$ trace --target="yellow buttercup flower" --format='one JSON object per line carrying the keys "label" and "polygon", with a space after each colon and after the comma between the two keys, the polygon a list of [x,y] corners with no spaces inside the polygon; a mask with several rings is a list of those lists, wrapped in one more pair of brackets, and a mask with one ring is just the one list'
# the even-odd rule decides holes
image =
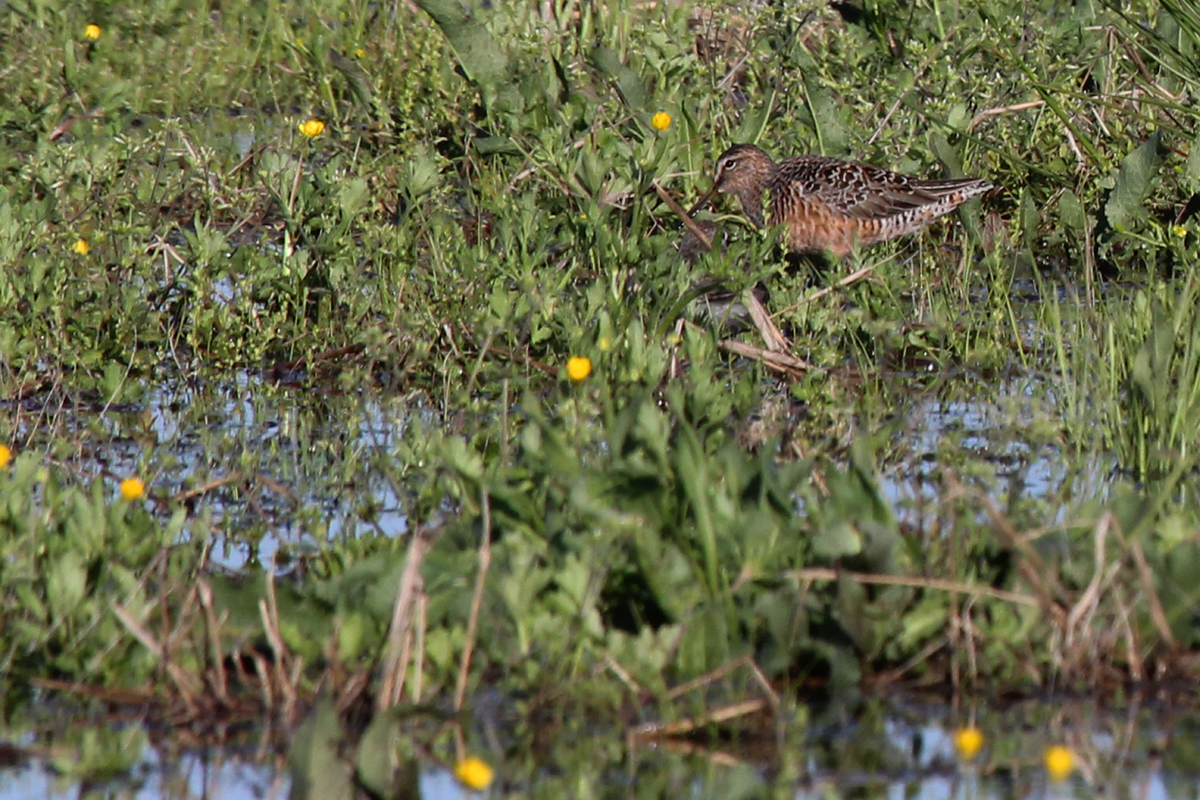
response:
{"label": "yellow buttercup flower", "polygon": [[476,757],[467,757],[457,763],[454,769],[454,775],[461,783],[470,788],[479,791],[487,788],[493,780],[494,771],[486,762]]}
{"label": "yellow buttercup flower", "polygon": [[321,135],[325,129],[325,122],[314,118],[299,124],[299,131],[305,136],[309,138],[315,138]]}
{"label": "yellow buttercup flower", "polygon": [[982,749],[984,738],[980,730],[973,727],[959,728],[954,734],[953,739],[955,749],[960,759],[964,761],[972,761]]}
{"label": "yellow buttercup flower", "polygon": [[1173,225],[1172,230],[1175,236],[1182,238],[1187,236],[1188,230],[1185,226],[1181,225]]}
{"label": "yellow buttercup flower", "polygon": [[590,359],[586,357],[571,357],[567,364],[567,373],[571,380],[577,382],[585,380],[592,373],[592,363]]}
{"label": "yellow buttercup flower", "polygon": [[85,29],[84,36],[89,40],[94,41],[99,39],[101,35],[101,28],[95,24],[88,24]]}
{"label": "yellow buttercup flower", "polygon": [[653,116],[651,120],[651,125],[656,131],[665,132],[670,126],[672,122],[672,118],[668,113],[660,111]]}
{"label": "yellow buttercup flower", "polygon": [[1057,782],[1066,779],[1074,769],[1074,757],[1071,751],[1067,747],[1060,745],[1055,745],[1047,748],[1044,754],[1044,765],[1049,776],[1052,780]]}
{"label": "yellow buttercup flower", "polygon": [[86,239],[80,238],[74,244],[72,250],[79,255],[86,255],[89,251],[89,244]]}
{"label": "yellow buttercup flower", "polygon": [[130,501],[136,500],[142,498],[145,494],[145,485],[143,481],[136,477],[130,477],[121,482],[120,487],[120,493],[123,499]]}
{"label": "yellow buttercup flower", "polygon": [[10,462],[12,458],[12,451],[6,446],[0,444],[0,468],[6,467]]}
{"label": "yellow buttercup flower", "polygon": [[357,48],[355,51],[355,56],[360,59],[365,58],[366,54],[365,49],[361,48]]}

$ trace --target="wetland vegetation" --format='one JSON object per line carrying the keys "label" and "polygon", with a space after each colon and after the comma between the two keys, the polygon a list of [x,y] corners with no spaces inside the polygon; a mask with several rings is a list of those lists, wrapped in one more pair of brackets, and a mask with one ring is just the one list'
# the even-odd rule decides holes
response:
{"label": "wetland vegetation", "polygon": [[[48,700],[140,709],[155,725],[222,735],[264,723],[290,737],[296,783],[315,797],[404,795],[417,753],[453,762],[479,750],[532,777],[544,737],[604,730],[620,735],[793,740],[813,699],[840,705],[896,689],[988,698],[1084,691],[1119,703],[1149,686],[1187,705],[1200,661],[1200,276],[1199,7],[1188,1],[1006,5],[986,0],[838,3],[524,2],[462,6],[457,0],[111,4],[8,0],[0,13],[0,452],[0,684],[9,721]],[[732,142],[757,142],[777,157],[808,152],[855,159],[916,176],[980,176],[1001,187],[917,236],[864,249],[839,262],[793,260],[727,202],[706,213],[714,251],[680,258],[680,209],[709,188],[714,159]],[[765,313],[738,330],[697,312],[697,283],[715,281]],[[123,744],[76,744],[87,777],[127,768]],[[359,744],[353,777],[338,753],[344,738]],[[794,780],[804,766],[777,762],[780,781]]]}

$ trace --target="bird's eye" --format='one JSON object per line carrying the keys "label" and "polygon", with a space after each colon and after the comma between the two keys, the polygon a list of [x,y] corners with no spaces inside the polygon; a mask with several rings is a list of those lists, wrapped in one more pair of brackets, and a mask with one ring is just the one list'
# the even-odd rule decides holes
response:
{"label": "bird's eye", "polygon": [[737,159],[727,159],[725,163],[725,170],[730,170],[736,167],[737,163]]}

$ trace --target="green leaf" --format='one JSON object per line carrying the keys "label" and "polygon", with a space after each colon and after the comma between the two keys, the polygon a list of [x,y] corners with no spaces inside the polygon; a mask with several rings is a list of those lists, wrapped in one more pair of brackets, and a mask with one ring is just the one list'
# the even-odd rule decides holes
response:
{"label": "green leaf", "polygon": [[63,75],[68,85],[72,86],[76,84],[78,79],[78,75],[75,51],[75,43],[72,38],[68,37],[64,49]]}
{"label": "green leaf", "polygon": [[371,194],[366,181],[361,178],[350,178],[340,182],[338,189],[338,199],[343,215],[348,218],[356,217],[367,205],[371,198]]}
{"label": "green leaf", "polygon": [[1200,133],[1194,138],[1185,165],[1185,173],[1188,184],[1194,193],[1200,190]]}
{"label": "green leaf", "polygon": [[647,94],[641,76],[623,63],[615,52],[605,46],[597,46],[591,52],[590,61],[597,70],[613,81],[624,102],[632,108],[645,111]]}
{"label": "green leaf", "polygon": [[365,72],[358,62],[344,56],[332,48],[327,52],[330,62],[345,78],[353,96],[358,103],[373,114],[379,119],[387,119],[387,115],[378,113],[375,91],[369,75]]}
{"label": "green leaf", "polygon": [[737,143],[758,143],[763,135],[775,104],[777,93],[773,88],[766,103],[748,109],[743,113],[741,121],[734,133],[731,141]]}
{"label": "green leaf", "polygon": [[417,787],[419,771],[415,762],[410,759],[404,763],[400,762],[398,743],[401,719],[396,710],[378,714],[372,721],[359,742],[355,761],[357,781],[375,798],[419,798]]}
{"label": "green leaf", "polygon": [[805,97],[812,120],[812,126],[817,138],[817,152],[824,155],[845,156],[850,151],[850,134],[840,116],[840,108],[833,95],[824,85],[816,74],[805,73],[804,80]]}
{"label": "green leaf", "polygon": [[862,550],[862,538],[855,526],[844,520],[838,520],[830,524],[822,527],[812,539],[812,549],[815,557],[831,560],[856,555]]}
{"label": "green leaf", "polygon": [[490,137],[483,137],[472,140],[473,148],[482,155],[520,155],[522,151],[510,137],[500,136],[492,136]]}
{"label": "green leaf", "polygon": [[480,87],[485,106],[491,111],[518,113],[524,108],[524,100],[512,79],[508,56],[490,34],[484,24],[467,11],[458,0],[417,0],[417,5],[432,17],[442,31],[458,57],[464,71],[472,81]]}
{"label": "green leaf", "polygon": [[1143,200],[1149,190],[1151,181],[1156,174],[1162,162],[1163,151],[1160,131],[1155,131],[1146,141],[1123,159],[1119,168],[1115,185],[1104,208],[1109,224],[1118,231],[1129,229],[1134,222],[1146,216]]}
{"label": "green leaf", "polygon": [[834,609],[834,614],[844,632],[849,636],[861,653],[871,653],[874,649],[874,644],[878,636],[877,624],[866,611],[868,603],[865,589],[862,584],[845,573],[839,573],[837,584],[837,597]]}
{"label": "green leaf", "polygon": [[72,550],[62,554],[53,565],[47,580],[47,598],[50,604],[51,610],[55,617],[61,617],[69,615],[83,599],[86,593],[87,578],[82,557],[78,552]]}
{"label": "green leaf", "polygon": [[901,620],[901,633],[898,640],[905,648],[916,648],[946,626],[948,618],[948,596],[944,593],[933,593],[906,611]]}
{"label": "green leaf", "polygon": [[288,752],[288,759],[292,780],[291,800],[353,800],[355,793],[349,765],[338,755],[346,742],[336,712],[328,698],[322,698],[308,718],[297,729]]}
{"label": "green leaf", "polygon": [[1082,233],[1086,230],[1086,215],[1078,196],[1068,189],[1064,191],[1059,201],[1059,213],[1060,221],[1063,227]]}
{"label": "green leaf", "polygon": [[419,145],[413,149],[412,154],[405,167],[405,187],[410,197],[415,199],[435,189],[441,182],[441,171],[436,158],[425,145]]}
{"label": "green leaf", "polygon": [[963,173],[961,163],[958,154],[946,138],[938,133],[931,133],[930,138],[930,146],[938,160],[945,166],[949,177],[960,177]]}

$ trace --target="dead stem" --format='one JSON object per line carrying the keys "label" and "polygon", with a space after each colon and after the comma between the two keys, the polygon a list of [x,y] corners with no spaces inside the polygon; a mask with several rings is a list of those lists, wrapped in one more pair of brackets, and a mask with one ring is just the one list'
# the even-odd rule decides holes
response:
{"label": "dead stem", "polygon": [[676,215],[687,229],[703,244],[705,250],[711,250],[712,241],[708,234],[699,227],[695,222],[670,194],[656,180],[653,185],[660,197]]}
{"label": "dead stem", "polygon": [[486,581],[491,559],[491,524],[490,499],[485,489],[481,496],[482,530],[478,554],[479,566],[469,615],[462,660],[460,666],[455,694],[454,711],[461,711],[465,696],[471,658],[477,634],[478,623]]}
{"label": "dead stem", "polygon": [[849,286],[863,279],[879,267],[894,259],[894,255],[887,258],[859,269],[841,279],[834,284],[817,291],[775,314],[776,317],[792,312],[838,289]]}
{"label": "dead stem", "polygon": [[1135,539],[1128,544],[1136,565],[1140,582],[1150,607],[1151,618],[1158,632],[1171,651],[1178,651],[1179,645],[1173,634],[1160,598],[1154,586],[1153,574],[1146,560],[1140,541]]}
{"label": "dead stem", "polygon": [[969,134],[979,124],[986,119],[995,116],[1039,107],[1045,104],[1045,100],[1037,100],[1005,106],[987,109],[978,113],[970,122],[967,126],[966,131]]}
{"label": "dead stem", "polygon": [[718,348],[725,352],[759,361],[769,368],[794,378],[800,378],[810,370],[817,369],[815,365],[787,353],[761,349],[733,339],[727,339],[719,341]]}
{"label": "dead stem", "polygon": [[399,702],[407,669],[414,599],[419,590],[420,570],[427,548],[425,538],[418,530],[411,533],[404,572],[393,609],[384,661],[384,675],[381,689],[377,699],[377,712],[385,711]]}
{"label": "dead stem", "polygon": [[275,687],[282,696],[282,706],[281,711],[285,720],[294,721],[297,717],[297,688],[302,658],[295,657],[293,668],[289,675],[288,662],[293,659],[281,634],[276,589],[274,564],[272,563],[267,572],[267,587],[266,598],[260,599],[258,604],[261,621],[274,657],[273,661],[263,665],[274,677]]}
{"label": "dead stem", "polygon": [[717,724],[760,712],[770,707],[767,699],[759,698],[718,707],[699,717],[663,723],[648,723],[638,726],[629,732],[635,738],[645,738],[677,736],[690,733],[710,724]]}
{"label": "dead stem", "polygon": [[949,580],[885,574],[854,573],[828,568],[807,568],[784,572],[785,576],[793,580],[806,582],[813,581],[835,582],[840,578],[849,578],[864,584],[887,585],[943,591],[981,597],[988,597],[1006,602],[1033,607],[1041,607],[1041,602],[1036,598],[988,586],[979,586]]}
{"label": "dead stem", "polygon": [[774,323],[751,288],[743,292],[743,301],[747,308],[756,327],[759,331],[769,351],[783,353],[790,350],[790,343]]}
{"label": "dead stem", "polygon": [[198,712],[197,698],[203,695],[203,689],[196,680],[171,659],[162,643],[148,630],[120,603],[113,603],[113,612],[130,633],[148,650],[158,656],[171,679],[175,684],[181,698],[191,711]]}
{"label": "dead stem", "polygon": [[199,600],[202,610],[206,637],[208,642],[212,667],[215,674],[214,687],[218,698],[224,702],[228,702],[228,678],[225,666],[220,637],[221,622],[216,615],[213,603],[213,595],[211,587],[205,579],[199,579],[196,585]]}

